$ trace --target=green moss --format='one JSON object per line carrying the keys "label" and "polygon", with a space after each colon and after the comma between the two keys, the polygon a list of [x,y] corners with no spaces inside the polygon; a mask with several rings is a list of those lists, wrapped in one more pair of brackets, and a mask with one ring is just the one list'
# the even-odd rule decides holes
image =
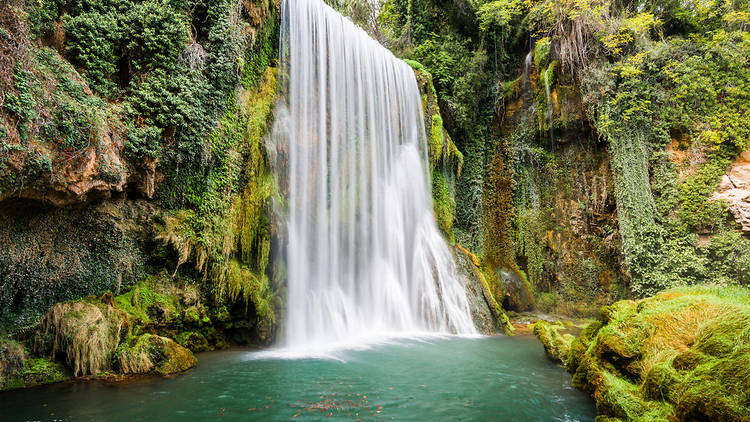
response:
{"label": "green moss", "polygon": [[549,38],[545,37],[537,41],[534,47],[533,55],[534,65],[536,69],[543,69],[547,67],[549,62],[551,43]]}
{"label": "green moss", "polygon": [[432,171],[432,189],[433,203],[438,225],[443,235],[453,242],[452,226],[455,215],[455,200],[452,194],[450,185],[441,171]]}
{"label": "green moss", "polygon": [[408,59],[404,59],[404,63],[405,62],[415,70],[420,72],[429,73],[425,67],[419,62],[415,60]]}
{"label": "green moss", "polygon": [[212,349],[211,345],[204,335],[199,332],[191,331],[184,331],[179,333],[178,333],[174,340],[179,344],[184,347],[194,352],[198,352],[207,351]]}
{"label": "green moss", "polygon": [[637,302],[623,301],[602,309],[602,322],[590,325],[573,343],[568,358],[568,369],[574,372],[573,385],[592,393],[600,415],[628,420],[717,420],[742,421],[750,411],[745,392],[750,388],[750,350],[747,346],[750,321],[750,289],[702,286],[670,290]]}
{"label": "green moss", "polygon": [[585,356],[585,354],[602,325],[601,321],[595,321],[588,324],[584,329],[580,335],[571,342],[570,348],[565,365],[568,371],[575,374],[579,365],[580,365]]}
{"label": "green moss", "polygon": [[184,371],[196,365],[197,361],[194,355],[186,348],[167,338],[149,334],[144,334],[121,344],[117,351],[115,358],[119,365],[121,372],[128,374],[154,373],[161,375],[168,375]]}
{"label": "green moss", "polygon": [[405,60],[415,71],[421,94],[423,110],[425,117],[425,126],[427,138],[429,163],[432,176],[432,189],[434,209],[439,228],[447,239],[454,243],[454,238],[452,228],[455,217],[456,204],[455,199],[455,181],[461,174],[463,163],[463,155],[457,148],[445,129],[443,121],[438,104],[438,99],[431,75],[424,66],[414,60]]}
{"label": "green moss", "polygon": [[550,359],[560,363],[564,363],[568,360],[568,356],[574,337],[569,334],[560,334],[559,330],[565,330],[564,326],[560,324],[551,324],[545,320],[540,320],[534,325],[533,332],[544,346],[545,352]]}
{"label": "green moss", "polygon": [[653,366],[644,377],[643,385],[641,386],[643,398],[647,400],[669,401],[673,400],[673,395],[675,388],[683,381],[673,367],[669,362],[663,362]]}
{"label": "green moss", "polygon": [[6,390],[29,387],[59,382],[63,381],[71,377],[70,372],[60,363],[44,357],[33,357],[24,360],[23,366],[20,370],[5,376],[0,375],[0,390]]}
{"label": "green moss", "polygon": [[746,421],[750,410],[750,405],[747,399],[747,392],[750,385],[750,347],[740,347],[736,351],[728,355],[723,355],[716,359],[712,359],[700,365],[694,370],[684,375],[684,382],[674,387],[675,414],[678,418],[683,420],[703,418],[710,420],[733,421]]}
{"label": "green moss", "polygon": [[515,329],[503,309],[498,303],[496,299],[496,293],[487,279],[487,275],[485,273],[484,268],[480,268],[480,272],[481,280],[486,290],[485,296],[488,298],[489,305],[497,319],[499,324],[507,335],[512,335]]}
{"label": "green moss", "polygon": [[509,81],[503,83],[503,98],[507,100],[511,101],[515,100],[519,98],[523,92],[524,83],[523,76],[519,76],[519,77],[513,80]]}
{"label": "green moss", "polygon": [[143,281],[137,284],[129,291],[115,298],[115,303],[117,307],[129,315],[132,321],[138,324],[147,324],[153,321],[164,322],[169,322],[174,320],[179,317],[178,308],[178,298],[158,289],[159,281],[156,277],[150,276]]}

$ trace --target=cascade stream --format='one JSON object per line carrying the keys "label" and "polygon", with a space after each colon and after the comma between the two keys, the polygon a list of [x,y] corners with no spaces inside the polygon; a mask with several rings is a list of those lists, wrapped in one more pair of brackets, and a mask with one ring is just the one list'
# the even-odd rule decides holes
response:
{"label": "cascade stream", "polygon": [[283,0],[280,45],[281,97],[277,106],[273,137],[278,152],[284,156],[288,201],[286,219],[288,238],[286,257],[288,276],[288,298],[283,343],[289,349],[306,350],[361,342],[365,339],[418,332],[476,334],[463,282],[458,275],[452,252],[439,232],[432,209],[423,109],[414,71],[349,20],[319,0]]}

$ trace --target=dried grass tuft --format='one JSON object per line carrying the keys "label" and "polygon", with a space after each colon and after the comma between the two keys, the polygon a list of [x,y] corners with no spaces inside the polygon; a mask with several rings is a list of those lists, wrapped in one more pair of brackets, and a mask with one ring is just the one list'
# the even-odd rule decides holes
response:
{"label": "dried grass tuft", "polygon": [[40,324],[40,331],[36,347],[37,351],[43,353],[48,352],[52,356],[61,353],[65,355],[66,361],[73,369],[75,376],[91,375],[110,369],[111,358],[120,341],[122,331],[126,326],[127,318],[125,313],[111,306],[95,304],[81,301],[60,303],[53,306],[45,316]]}

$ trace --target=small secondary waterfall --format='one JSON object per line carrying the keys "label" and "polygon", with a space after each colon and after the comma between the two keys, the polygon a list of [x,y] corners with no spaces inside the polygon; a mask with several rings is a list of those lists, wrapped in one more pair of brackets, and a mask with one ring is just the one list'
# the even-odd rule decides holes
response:
{"label": "small secondary waterfall", "polygon": [[463,281],[458,276],[453,254],[439,233],[433,214],[427,161],[427,148],[420,95],[413,70],[351,22],[319,0],[283,0],[280,46],[281,93],[273,135],[276,147],[286,162],[288,198],[287,222],[288,244],[286,255],[288,278],[288,297],[283,344],[293,349],[305,350],[345,343],[357,343],[361,338],[419,331],[475,334]]}
{"label": "small secondary waterfall", "polygon": [[546,105],[547,107],[546,111],[546,115],[549,127],[550,140],[554,146],[553,118],[554,104],[551,99],[551,95],[550,80],[551,79],[550,72],[553,68],[551,66],[546,69],[542,75],[544,82]]}

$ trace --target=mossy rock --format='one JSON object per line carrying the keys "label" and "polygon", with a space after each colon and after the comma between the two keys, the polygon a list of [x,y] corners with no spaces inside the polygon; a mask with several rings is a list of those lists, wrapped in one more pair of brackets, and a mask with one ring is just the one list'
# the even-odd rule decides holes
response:
{"label": "mossy rock", "polygon": [[579,336],[572,341],[568,355],[568,357],[565,365],[569,372],[575,373],[582,359],[593,339],[595,337],[602,325],[601,321],[594,321],[586,326]]}
{"label": "mossy rock", "polygon": [[569,334],[560,334],[558,330],[565,329],[564,325],[556,324],[551,324],[544,320],[540,320],[534,325],[533,332],[539,339],[544,346],[545,352],[550,359],[556,362],[564,364],[567,362],[569,353],[574,337]]}
{"label": "mossy rock", "polygon": [[36,357],[25,360],[23,368],[19,371],[10,376],[4,377],[0,377],[0,390],[4,390],[30,387],[59,382],[71,378],[70,371],[65,368],[60,362],[56,362],[44,357]]}
{"label": "mossy rock", "polygon": [[699,351],[691,349],[689,349],[677,355],[676,355],[672,362],[672,366],[676,369],[682,371],[689,371],[693,370],[700,364],[706,362],[709,358],[704,354]]}
{"label": "mossy rock", "polygon": [[639,301],[622,301],[603,308],[601,312],[602,321],[591,325],[571,344],[567,362],[568,369],[573,373],[573,385],[592,394],[596,402],[600,420],[696,421],[750,421],[750,328],[750,289],[727,287],[691,287],[667,291]]}
{"label": "mossy rock", "polygon": [[666,363],[661,363],[652,367],[645,376],[643,384],[641,388],[643,397],[649,400],[669,401],[675,388],[681,381],[680,377],[673,367]]}
{"label": "mossy rock", "polygon": [[135,324],[146,324],[153,323],[166,324],[175,322],[180,316],[179,310],[181,306],[179,294],[174,285],[158,277],[148,277],[143,281],[137,284],[129,291],[115,298],[115,306],[126,313]]}
{"label": "mossy rock", "polygon": [[175,337],[175,341],[182,346],[194,352],[200,352],[205,351],[212,350],[212,348],[205,336],[199,332],[191,331],[186,332],[181,332]]}
{"label": "mossy rock", "polygon": [[116,354],[116,359],[122,373],[129,374],[139,374],[152,373],[162,375],[168,375],[181,372],[191,368],[197,364],[197,360],[191,351],[168,338],[149,334],[144,334],[138,337],[134,338],[120,346]]}

